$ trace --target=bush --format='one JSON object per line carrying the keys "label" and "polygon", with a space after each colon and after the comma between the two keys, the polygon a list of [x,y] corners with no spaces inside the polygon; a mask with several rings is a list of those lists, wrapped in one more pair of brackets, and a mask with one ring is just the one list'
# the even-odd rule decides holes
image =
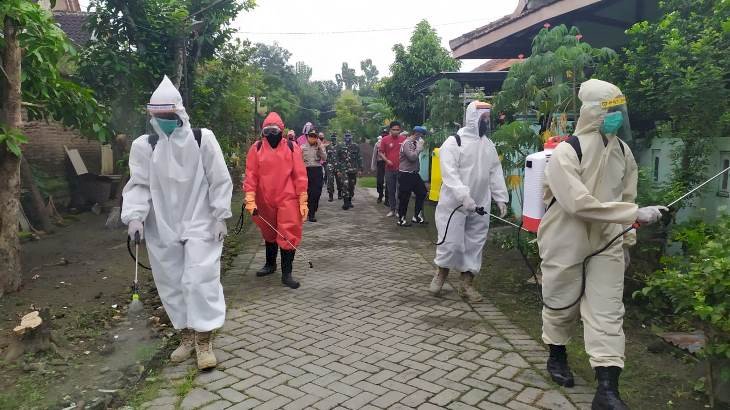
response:
{"label": "bush", "polygon": [[[671,312],[676,315],[675,321],[688,323],[702,329],[707,337],[707,345],[703,353],[711,362],[722,363],[730,357],[730,279],[730,215],[724,215],[711,225],[701,222],[695,222],[677,226],[672,235],[672,239],[682,244],[682,256],[662,257],[662,268],[649,279],[647,286],[635,295],[646,299],[664,312]],[[724,381],[730,379],[730,368],[726,367],[719,370]]]}

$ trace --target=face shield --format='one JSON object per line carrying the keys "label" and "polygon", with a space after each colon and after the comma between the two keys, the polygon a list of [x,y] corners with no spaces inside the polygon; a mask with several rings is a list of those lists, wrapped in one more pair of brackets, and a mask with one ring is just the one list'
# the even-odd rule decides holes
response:
{"label": "face shield", "polygon": [[491,111],[488,109],[479,109],[478,131],[479,137],[485,137],[489,138],[491,134]]}
{"label": "face shield", "polygon": [[625,141],[629,141],[632,137],[631,133],[631,129],[625,96],[619,96],[615,98],[597,103],[604,112],[599,129],[600,133],[605,136],[615,136]]}
{"label": "face shield", "polygon": [[147,104],[148,122],[156,132],[158,128],[166,135],[169,136],[173,133],[175,129],[182,126],[183,122],[179,115],[175,111],[175,104]]}

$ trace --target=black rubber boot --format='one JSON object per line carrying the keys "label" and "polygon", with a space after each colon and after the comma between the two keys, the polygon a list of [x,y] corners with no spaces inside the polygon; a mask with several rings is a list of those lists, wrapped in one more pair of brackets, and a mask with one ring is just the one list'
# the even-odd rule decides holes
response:
{"label": "black rubber boot", "polygon": [[568,364],[566,347],[561,345],[548,345],[550,352],[547,364],[547,370],[550,375],[552,380],[559,385],[565,387],[574,387],[574,379],[573,374]]}
{"label": "black rubber boot", "polygon": [[333,194],[334,193],[329,193],[329,195],[328,202],[332,202],[334,201]]}
{"label": "black rubber boot", "polygon": [[300,284],[292,278],[293,262],[295,254],[295,250],[287,250],[281,249],[282,259],[282,283],[292,289],[296,289],[299,288]]}
{"label": "black rubber boot", "polygon": [[256,272],[256,276],[260,277],[264,276],[269,275],[275,272],[277,268],[276,263],[277,254],[279,249],[277,244],[275,243],[266,242],[266,262],[264,266],[260,270]]}
{"label": "black rubber boot", "polygon": [[596,367],[595,372],[598,386],[592,404],[592,410],[628,410],[629,408],[620,396],[618,386],[618,380],[622,370],[620,367],[612,366],[610,367]]}
{"label": "black rubber boot", "polygon": [[381,194],[380,194],[377,200],[378,205],[379,204],[382,203],[383,199],[383,195]]}

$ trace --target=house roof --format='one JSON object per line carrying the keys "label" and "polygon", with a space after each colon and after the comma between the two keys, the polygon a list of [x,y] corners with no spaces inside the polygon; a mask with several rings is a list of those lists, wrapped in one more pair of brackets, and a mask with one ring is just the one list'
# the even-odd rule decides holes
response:
{"label": "house roof", "polygon": [[513,65],[523,60],[519,59],[492,59],[479,66],[472,70],[472,72],[481,72],[500,71],[504,71],[509,69]]}
{"label": "house roof", "polygon": [[90,40],[90,33],[86,30],[85,25],[89,14],[85,12],[76,12],[54,11],[53,14],[59,26],[76,45],[81,46],[85,45]]}
{"label": "house roof", "polygon": [[455,58],[513,58],[520,54],[530,55],[532,39],[546,23],[553,25],[564,24],[578,27],[586,40],[594,46],[620,47],[626,43],[625,30],[636,22],[655,18],[658,14],[658,0],[520,0],[515,12],[450,41],[450,45]]}
{"label": "house roof", "polygon": [[453,80],[463,85],[467,85],[473,87],[483,88],[488,93],[493,93],[499,91],[503,82],[507,78],[508,71],[493,71],[491,72],[443,72],[430,77],[423,80],[414,86],[414,93],[421,93],[425,91],[432,85],[439,80],[445,78]]}

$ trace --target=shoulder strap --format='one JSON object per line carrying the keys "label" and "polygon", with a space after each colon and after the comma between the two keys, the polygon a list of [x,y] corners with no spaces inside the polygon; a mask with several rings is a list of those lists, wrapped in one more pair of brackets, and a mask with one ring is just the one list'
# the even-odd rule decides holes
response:
{"label": "shoulder strap", "polygon": [[293,143],[291,140],[287,140],[287,144],[292,153],[294,152],[294,148]]}
{"label": "shoulder strap", "polygon": [[[154,134],[150,134],[147,136],[148,142],[153,150],[153,152],[159,139],[159,137],[156,133]],[[194,128],[192,129],[194,136],[194,137],[199,148],[201,146],[202,136],[202,132],[200,128]]]}
{"label": "shoulder strap", "polygon": [[[580,143],[580,141],[577,136],[573,135],[570,135],[566,142],[573,147],[577,155],[579,162],[579,164],[582,160],[582,149]],[[622,149],[623,151],[623,146]]]}
{"label": "shoulder strap", "polygon": [[624,143],[619,139],[618,138],[618,142],[623,155],[625,156],[626,155]]}
{"label": "shoulder strap", "polygon": [[150,145],[152,149],[153,152],[155,148],[159,138],[159,136],[155,133],[151,134],[148,134],[147,137],[148,142]]}
{"label": "shoulder strap", "polygon": [[454,137],[457,143],[458,147],[461,147],[462,143],[461,141],[461,137],[457,134],[455,134]]}
{"label": "shoulder strap", "polygon": [[199,148],[201,146],[202,136],[202,132],[200,128],[193,128],[192,130],[196,141]]}
{"label": "shoulder strap", "polygon": [[257,140],[256,146],[256,150],[259,151],[260,151],[262,146],[262,142],[260,139],[258,142]]}

